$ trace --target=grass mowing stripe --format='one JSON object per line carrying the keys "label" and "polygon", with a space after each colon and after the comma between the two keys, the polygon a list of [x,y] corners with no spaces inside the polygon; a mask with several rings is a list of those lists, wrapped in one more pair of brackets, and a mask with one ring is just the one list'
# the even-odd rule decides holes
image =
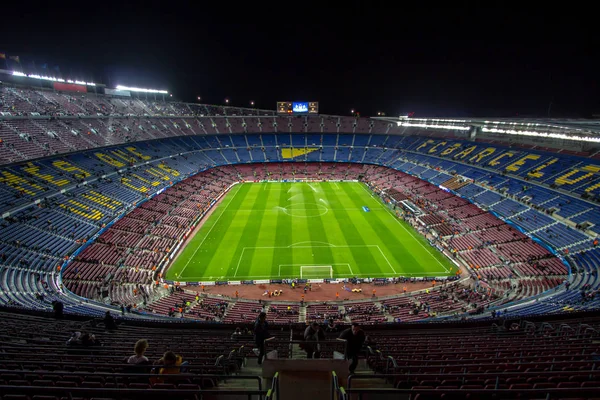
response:
{"label": "grass mowing stripe", "polygon": [[[222,219],[227,220],[227,215],[223,215],[230,206],[234,209],[240,205],[236,200],[238,192],[242,189],[242,185],[235,185],[226,195],[224,201],[228,201],[225,207],[219,207],[215,211],[208,219],[175,260],[174,264],[167,271],[165,275],[166,279],[180,280],[187,276],[198,276],[198,267],[193,263],[207,255],[214,253],[205,249],[210,248],[209,244],[214,244],[219,245],[211,240],[219,229],[218,224],[223,224]],[[193,270],[184,275],[188,266]]]}
{"label": "grass mowing stripe", "polygon": [[[323,215],[318,215],[307,219],[308,229],[310,236],[310,240],[313,242],[329,243],[326,234],[326,229],[323,221],[327,216],[330,211]],[[312,249],[312,254],[314,254],[312,264],[328,265],[336,262],[330,247],[316,247]],[[306,196],[308,203],[321,204],[324,196],[321,185],[320,185],[318,193],[310,189]],[[319,278],[327,278],[330,276],[326,275]],[[324,204],[322,207],[326,207]]]}
{"label": "grass mowing stripe", "polygon": [[[420,264],[413,255],[413,251],[422,249],[410,245],[412,241],[410,235],[403,232],[398,236],[398,229],[391,229],[381,220],[386,219],[393,218],[386,210],[378,210],[367,213],[363,213],[365,223],[369,228],[362,232],[367,234],[369,230],[375,234],[381,243],[380,247],[381,251],[385,253],[396,272],[400,273],[403,271],[408,273],[413,272],[413,268]],[[346,192],[348,198],[357,208],[366,205],[370,207],[381,206],[372,197],[367,195],[363,190],[357,191],[357,185],[343,185],[342,189]],[[387,268],[382,266],[382,271],[389,272],[389,265]]]}
{"label": "grass mowing stripe", "polygon": [[[258,239],[258,233],[264,218],[265,208],[265,204],[269,194],[270,184],[265,184],[257,185],[249,184],[247,186],[258,188],[258,192],[253,205],[253,209],[247,217],[246,223],[241,235],[241,238],[235,250],[232,263],[228,271],[227,275],[233,277],[238,276],[248,276],[251,269],[254,256],[254,251],[251,249],[244,250],[244,248],[255,247]],[[243,254],[243,259],[239,259]],[[238,260],[236,265],[236,260]]]}
{"label": "grass mowing stripe", "polygon": [[[289,246],[292,242],[293,226],[292,222],[293,218],[285,213],[281,210],[279,210],[276,220],[276,225],[274,242],[274,246],[280,247]],[[274,255],[270,270],[272,278],[277,278],[279,274],[279,264],[293,264],[293,250],[285,251],[281,251],[278,249],[274,249]],[[282,184],[276,184],[281,187],[278,198],[277,206],[284,207],[289,196],[286,189],[291,188],[291,184],[280,183]],[[265,272],[268,272],[268,266],[265,266]],[[272,182],[268,184],[274,185]]]}
{"label": "grass mowing stripe", "polygon": [[[341,246],[348,244],[345,239],[344,234],[340,226],[337,222],[336,218],[332,211],[332,207],[341,208],[343,207],[338,204],[333,204],[329,204],[330,209],[329,213],[322,218],[326,227],[326,234],[329,243]],[[352,269],[359,264],[354,258],[352,252],[349,251],[345,253],[343,258],[337,257],[334,263],[348,263],[351,270],[356,273],[359,272]],[[330,197],[327,196],[329,193],[339,189],[341,183],[334,183],[336,184],[330,183],[324,184],[325,190],[325,199],[333,201]],[[344,267],[338,268],[334,267],[334,273],[345,274],[349,273],[348,267]]]}
{"label": "grass mowing stripe", "polygon": [[220,250],[223,243],[229,240],[238,240],[231,237],[237,231],[231,228],[234,222],[236,213],[228,210],[237,210],[246,200],[249,189],[240,183],[238,191],[234,195],[235,197],[231,200],[230,205],[224,212],[227,211],[219,221],[219,223],[211,233],[210,237],[202,244],[198,254],[192,262],[196,262],[195,269],[195,273],[186,270],[185,276],[198,276],[211,277],[215,278],[222,275],[221,269],[224,262],[226,262],[228,254],[222,254]]}
{"label": "grass mowing stripe", "polygon": [[[454,267],[449,259],[436,249],[432,249],[427,239],[416,231],[410,224],[397,218],[394,212],[387,208],[386,207],[386,212],[392,216],[392,220],[395,224],[400,226],[404,232],[406,232],[415,243],[421,251],[423,250],[418,258],[420,267],[427,269],[430,271],[439,271],[434,275],[441,276],[451,274],[451,272]],[[361,185],[361,189],[379,203],[384,203],[381,199],[377,197],[368,189],[366,185]],[[445,268],[446,272],[439,272],[440,270]]]}
{"label": "grass mowing stripe", "polygon": [[[250,268],[246,276],[263,276],[269,274],[270,268],[274,262],[275,254],[276,249],[272,248],[275,242],[275,235],[277,227],[277,209],[276,207],[279,203],[280,191],[279,184],[269,183],[260,183],[261,191],[267,191],[267,196],[263,205],[263,214],[260,228],[256,233],[256,244],[262,248],[258,251],[254,250],[253,255],[247,248],[242,258],[247,262]],[[256,207],[258,210],[260,200],[257,200]],[[238,276],[243,276],[238,272]],[[248,252],[248,256],[244,255]],[[264,247],[271,247],[270,249]]]}
{"label": "grass mowing stripe", "polygon": [[[289,199],[282,207],[287,207],[287,212],[291,213],[291,223],[293,227],[292,232],[292,241],[288,245],[292,245],[291,251],[292,255],[292,264],[306,263],[306,259],[307,249],[295,247],[300,243],[304,246],[310,246],[310,235],[308,225],[308,221],[305,217],[307,212],[306,196],[308,190],[312,190],[306,183],[290,184]],[[299,269],[290,266],[282,269],[282,276],[285,269],[287,277],[299,278]],[[282,250],[287,252],[287,249]]]}
{"label": "grass mowing stripe", "polygon": [[[366,245],[362,238],[358,229],[353,220],[346,211],[340,208],[335,208],[329,212],[333,212],[343,234],[345,240],[348,245]],[[354,273],[370,273],[372,272],[375,277],[377,272],[382,273],[376,261],[370,251],[360,247],[349,247],[349,249],[357,263],[357,267],[352,269]],[[327,192],[327,197],[331,199],[331,204],[342,204],[335,191]]]}
{"label": "grass mowing stripe", "polygon": [[379,274],[384,273],[394,273],[394,267],[389,265],[379,246],[381,242],[377,231],[372,230],[367,219],[372,218],[370,214],[365,213],[362,207],[367,204],[363,196],[361,196],[357,199],[350,198],[345,190],[350,186],[356,185],[352,183],[342,183],[337,193],[341,203],[341,208],[349,210],[348,213],[357,229],[359,235],[363,242],[372,246],[362,251],[370,252],[375,262],[374,267],[369,267],[369,271]]}

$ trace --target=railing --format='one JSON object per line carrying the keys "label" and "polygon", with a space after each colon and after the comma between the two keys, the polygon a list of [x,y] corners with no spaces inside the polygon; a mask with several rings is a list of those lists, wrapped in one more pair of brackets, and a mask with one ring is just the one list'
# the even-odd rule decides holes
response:
{"label": "railing", "polygon": [[[241,396],[247,396],[248,400],[258,399],[279,400],[279,374],[275,373],[271,386],[267,391],[262,388],[262,378],[258,376],[231,376],[200,374],[171,374],[167,375],[149,374],[135,374],[91,373],[89,375],[114,378],[116,382],[115,387],[88,388],[80,387],[36,386],[0,385],[0,392],[4,395],[54,395],[58,397],[63,396],[68,398],[81,397],[123,398],[144,399],[185,398],[198,399],[198,396],[208,395],[218,397]],[[191,377],[197,382],[195,389],[191,387],[171,389],[129,388],[117,387],[126,383],[136,383],[147,378],[148,382],[153,378],[160,378],[162,382],[174,384],[182,382],[188,382]],[[225,380],[256,380],[258,389],[203,389],[203,381],[208,379]],[[68,375],[81,376],[83,373],[52,372],[48,370],[47,374],[64,376]],[[30,371],[17,371],[11,370],[10,373],[33,373]],[[37,370],[35,374],[43,374]]]}
{"label": "railing", "polygon": [[315,350],[319,348],[320,358],[335,359],[344,359],[346,354],[346,341],[342,339],[328,340],[316,342],[312,342],[293,340],[279,340],[276,338],[270,338],[265,341],[265,353],[268,359],[287,359],[300,358],[298,355],[306,352],[302,348],[299,352],[294,345],[307,346],[312,346]]}
{"label": "railing", "polygon": [[[597,395],[598,388],[555,388],[533,389],[499,389],[499,378],[503,375],[514,375],[514,373],[501,373],[485,374],[475,373],[462,375],[464,380],[465,377],[482,379],[496,377],[496,384],[494,389],[435,389],[420,388],[416,389],[398,388],[352,388],[352,382],[361,379],[383,379],[387,382],[394,383],[395,379],[402,379],[415,378],[420,375],[424,378],[435,379],[436,374],[416,374],[412,375],[402,374],[349,375],[346,388],[340,386],[337,374],[332,370],[331,400],[348,400],[354,395],[354,399],[362,400],[364,395],[391,395],[396,396],[407,395],[411,398],[417,394],[441,396],[441,394],[463,396],[468,395],[478,395],[484,398],[491,398],[495,395],[501,395],[501,398],[577,398]],[[600,371],[591,371],[586,375],[590,380],[600,378]],[[545,375],[554,376],[556,372],[541,371],[529,373],[533,376]],[[520,377],[526,377],[528,373],[519,373]],[[585,374],[581,371],[573,371],[574,374]],[[447,379],[449,375],[442,375]],[[562,371],[567,374],[571,373]]]}
{"label": "railing", "polygon": [[267,390],[223,389],[216,390],[194,389],[135,389],[113,388],[92,388],[70,387],[40,386],[28,386],[0,385],[0,392],[4,395],[24,395],[33,396],[37,395],[48,396],[58,396],[70,398],[86,398],[141,399],[145,400],[150,399],[185,398],[196,399],[200,396],[208,395],[218,397],[226,397],[235,396],[239,397],[246,396],[248,400],[259,399],[270,395],[269,399],[273,399],[274,393],[272,389]]}

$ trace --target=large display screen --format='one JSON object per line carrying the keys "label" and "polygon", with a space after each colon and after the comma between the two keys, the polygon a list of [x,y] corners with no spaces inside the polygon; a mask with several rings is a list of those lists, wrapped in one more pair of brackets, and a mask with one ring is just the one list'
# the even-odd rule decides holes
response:
{"label": "large display screen", "polygon": [[308,113],[308,102],[293,102],[292,105],[292,109],[293,113]]}
{"label": "large display screen", "polygon": [[318,102],[277,102],[277,114],[318,114]]}

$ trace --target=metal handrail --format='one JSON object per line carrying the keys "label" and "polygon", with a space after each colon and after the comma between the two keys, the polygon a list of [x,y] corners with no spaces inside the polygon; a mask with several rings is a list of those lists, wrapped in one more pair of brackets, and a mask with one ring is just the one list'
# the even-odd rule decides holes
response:
{"label": "metal handrail", "polygon": [[233,375],[211,374],[199,374],[189,373],[167,374],[145,373],[130,373],[90,372],[76,371],[78,372],[54,371],[22,370],[0,369],[0,374],[12,374],[23,375],[27,374],[48,375],[53,375],[83,377],[90,376],[108,378],[122,378],[126,380],[137,380],[141,378],[155,378],[159,377],[164,380],[170,380],[174,381],[192,378],[223,380],[256,380],[258,384],[258,390],[262,390],[262,377],[257,375]]}
{"label": "metal handrail", "polygon": [[70,398],[75,397],[98,397],[121,398],[147,399],[148,397],[165,398],[178,397],[193,398],[198,395],[240,396],[247,396],[248,400],[252,400],[252,396],[259,396],[259,398],[268,394],[268,390],[221,389],[217,390],[197,389],[130,389],[124,390],[121,388],[92,388],[70,387],[36,386],[0,385],[0,391],[3,395],[12,394],[39,395],[66,395]]}
{"label": "metal handrail", "polygon": [[502,398],[547,398],[559,396],[558,398],[568,398],[591,397],[597,396],[598,388],[562,388],[540,389],[521,389],[517,390],[513,389],[415,389],[373,388],[357,388],[353,389],[340,387],[339,390],[341,397],[339,400],[346,400],[348,395],[357,394],[359,400],[362,400],[362,394],[379,394],[410,395],[423,394],[440,396],[443,393],[451,395],[459,395],[470,394],[485,395],[489,399],[493,395],[503,395]]}
{"label": "metal handrail", "polygon": [[[374,379],[372,378],[390,380],[396,378],[420,378],[422,377],[431,380],[441,377],[448,380],[456,378],[461,379],[467,378],[488,379],[499,378],[505,376],[514,376],[516,372],[505,372],[483,373],[479,372],[465,373],[459,373],[461,372],[443,374],[427,373],[390,374],[353,374],[348,376],[347,383],[347,389],[351,389],[351,385],[354,380],[367,379]],[[535,371],[531,372],[518,372],[519,377],[525,378],[549,375],[548,378],[556,375],[558,373],[551,371]],[[575,370],[573,371],[561,371],[561,374],[570,375],[583,375],[591,378],[596,376],[600,378],[600,370],[596,371],[585,371]]]}

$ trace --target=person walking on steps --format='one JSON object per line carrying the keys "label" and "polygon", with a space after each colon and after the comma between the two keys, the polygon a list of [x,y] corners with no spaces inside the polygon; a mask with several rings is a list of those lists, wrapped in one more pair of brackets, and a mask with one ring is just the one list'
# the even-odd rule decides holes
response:
{"label": "person walking on steps", "polygon": [[265,354],[265,340],[271,336],[268,331],[269,325],[266,320],[266,316],[267,316],[265,312],[261,312],[258,317],[255,323],[254,329],[254,333],[255,341],[257,348],[254,349],[255,354],[257,354],[258,358],[258,364],[261,365]]}
{"label": "person walking on steps", "polygon": [[346,340],[346,359],[351,361],[349,368],[350,374],[354,374],[358,363],[358,357],[363,345],[365,341],[365,334],[358,323],[353,323],[351,327],[345,330],[340,334],[339,339],[343,339]]}
{"label": "person walking on steps", "polygon": [[317,322],[314,322],[306,328],[304,334],[304,348],[307,354],[307,359],[316,358],[314,359],[320,358],[320,341],[325,341],[326,338],[324,333],[320,326]]}

